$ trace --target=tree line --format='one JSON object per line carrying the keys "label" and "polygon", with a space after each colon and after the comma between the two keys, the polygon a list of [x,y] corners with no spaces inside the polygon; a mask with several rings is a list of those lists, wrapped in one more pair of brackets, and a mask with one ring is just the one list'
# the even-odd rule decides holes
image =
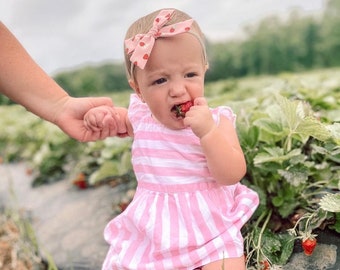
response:
{"label": "tree line", "polygon": [[[230,78],[236,78],[250,75],[275,74],[282,72],[297,72],[312,69],[340,66],[340,0],[328,0],[322,14],[311,16],[305,16],[296,11],[291,13],[289,18],[281,19],[277,16],[267,17],[254,25],[250,25],[244,28],[245,36],[242,40],[230,40],[217,43],[207,41],[207,48],[209,63],[209,68],[206,78],[207,82]],[[72,71],[60,73],[53,77],[59,84],[73,96],[84,96],[129,89],[123,63],[114,63],[98,66],[88,66]],[[9,103],[4,97],[0,96],[0,104]]]}
{"label": "tree line", "polygon": [[264,19],[254,26],[249,26],[245,28],[246,38],[240,41],[232,41],[209,45],[210,59],[210,69],[207,75],[207,81],[210,81],[234,77],[232,78],[250,75],[271,74],[276,74],[283,71],[290,72],[295,72],[317,68],[322,68],[340,66],[340,0],[329,0],[323,13],[318,16],[302,16],[296,11],[291,13],[290,17],[285,20],[281,20],[277,17],[269,17]]}

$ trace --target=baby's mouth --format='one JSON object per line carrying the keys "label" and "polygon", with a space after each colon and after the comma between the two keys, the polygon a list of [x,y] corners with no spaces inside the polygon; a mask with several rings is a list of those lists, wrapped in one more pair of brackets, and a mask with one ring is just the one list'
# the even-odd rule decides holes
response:
{"label": "baby's mouth", "polygon": [[187,112],[190,110],[191,106],[193,106],[193,102],[191,101],[187,101],[187,102],[175,105],[172,107],[171,112],[175,113],[176,117],[179,118],[184,118]]}

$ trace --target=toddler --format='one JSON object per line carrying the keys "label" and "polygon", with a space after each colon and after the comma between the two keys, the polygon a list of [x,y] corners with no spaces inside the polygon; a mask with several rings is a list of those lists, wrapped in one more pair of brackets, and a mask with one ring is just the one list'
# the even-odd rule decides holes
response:
{"label": "toddler", "polygon": [[106,241],[111,245],[102,269],[172,269],[245,269],[245,260],[243,254],[243,240],[240,230],[254,212],[258,204],[257,194],[239,182],[246,172],[245,159],[235,129],[235,115],[229,107],[209,108],[204,97],[204,77],[208,66],[202,32],[196,22],[186,14],[178,10],[168,9],[154,12],[136,21],[128,30],[125,42],[126,67],[129,83],[135,93],[131,95],[129,108],[103,106],[90,110],[86,115],[84,120],[88,129],[97,133],[99,139],[108,136],[133,136],[132,153],[132,164],[138,183],[134,198],[125,211],[115,218],[106,226],[104,234]]}

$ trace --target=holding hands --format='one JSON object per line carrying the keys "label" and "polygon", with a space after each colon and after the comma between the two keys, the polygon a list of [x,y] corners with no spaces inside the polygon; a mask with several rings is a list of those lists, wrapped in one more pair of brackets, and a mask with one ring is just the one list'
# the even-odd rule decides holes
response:
{"label": "holding hands", "polygon": [[[132,132],[129,126],[127,116],[127,109],[121,107],[117,107],[102,105],[90,109],[84,116],[83,124],[86,129],[82,141],[88,141],[101,140],[110,137],[116,136],[121,137],[132,136]],[[202,138],[216,127],[216,126],[206,100],[204,97],[199,97],[194,100],[194,104],[186,114],[184,120],[183,118],[184,125],[190,127],[193,131],[195,135],[201,139]]]}
{"label": "holding hands", "polygon": [[112,136],[124,137],[129,136],[128,129],[126,124],[127,110],[124,108],[119,107],[107,106],[104,105],[93,108],[86,113],[84,117],[84,125],[87,130],[88,134],[91,134],[91,140],[95,140],[104,139],[107,137],[114,137]]}

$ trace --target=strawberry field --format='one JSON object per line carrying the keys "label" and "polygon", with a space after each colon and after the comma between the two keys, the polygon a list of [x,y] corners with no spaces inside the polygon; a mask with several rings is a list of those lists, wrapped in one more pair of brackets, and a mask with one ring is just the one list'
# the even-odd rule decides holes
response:
{"label": "strawberry field", "polygon": [[[271,269],[287,263],[296,247],[302,243],[306,256],[311,255],[318,238],[317,233],[321,230],[328,230],[340,234],[340,69],[331,69],[298,74],[281,74],[277,76],[252,77],[214,82],[206,85],[206,93],[210,106],[226,105],[231,106],[237,115],[237,129],[242,147],[248,164],[247,173],[242,181],[260,194],[260,205],[252,219],[243,229],[245,240],[245,251],[248,269]],[[66,179],[80,188],[94,188],[98,185],[113,184],[125,184],[130,186],[129,192],[122,196],[122,201],[117,207],[114,214],[124,209],[129,201],[136,185],[130,162],[130,151],[131,139],[109,138],[103,141],[87,143],[80,143],[69,138],[53,125],[42,120],[27,112],[21,106],[1,106],[0,111],[0,156],[3,162],[27,161],[35,177],[32,185],[35,186]],[[110,95],[117,105],[127,105],[130,91],[125,91],[118,94]]]}

